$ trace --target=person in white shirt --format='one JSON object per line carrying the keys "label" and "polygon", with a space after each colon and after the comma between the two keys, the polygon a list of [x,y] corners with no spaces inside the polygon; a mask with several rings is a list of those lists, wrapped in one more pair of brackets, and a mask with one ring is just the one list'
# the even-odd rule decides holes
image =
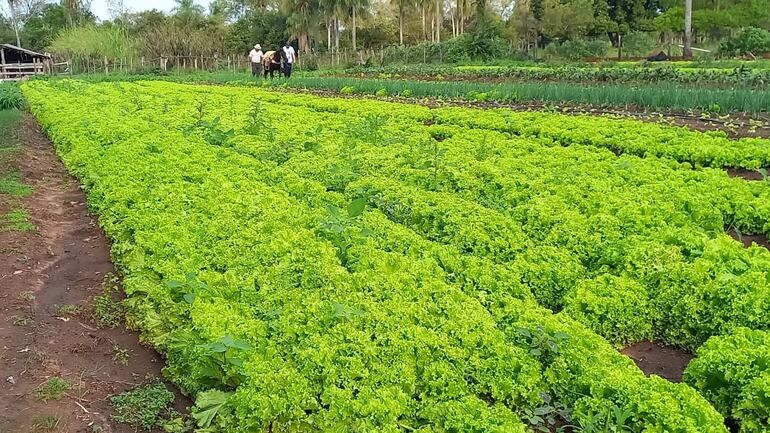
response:
{"label": "person in white shirt", "polygon": [[263,53],[260,44],[256,44],[249,54],[249,58],[251,63],[252,76],[257,77],[262,73],[262,65]]}
{"label": "person in white shirt", "polygon": [[286,79],[290,78],[292,71],[292,67],[296,59],[296,53],[293,47],[291,46],[288,40],[283,48],[285,62],[284,67],[284,72]]}

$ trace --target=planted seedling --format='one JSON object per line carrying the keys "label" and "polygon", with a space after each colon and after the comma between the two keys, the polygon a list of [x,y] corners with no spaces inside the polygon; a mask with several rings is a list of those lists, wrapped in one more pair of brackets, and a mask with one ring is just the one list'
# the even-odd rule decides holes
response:
{"label": "planted seedling", "polygon": [[31,320],[31,319],[27,317],[13,316],[12,317],[14,326],[25,326],[29,324]]}

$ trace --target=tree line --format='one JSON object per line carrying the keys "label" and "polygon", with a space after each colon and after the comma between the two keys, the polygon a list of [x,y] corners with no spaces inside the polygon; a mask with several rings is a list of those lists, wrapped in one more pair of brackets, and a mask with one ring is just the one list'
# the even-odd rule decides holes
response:
{"label": "tree line", "polygon": [[0,20],[0,42],[18,44],[33,50],[100,56],[210,56],[246,53],[256,42],[272,50],[291,38],[301,52],[329,52],[427,44],[467,43],[469,55],[485,56],[501,52],[500,47],[528,55],[550,44],[563,44],[571,41],[592,40],[619,47],[643,33],[656,41],[679,41],[690,32],[697,41],[717,41],[734,36],[744,27],[770,29],[770,0],[212,0],[206,8],[191,0],[176,0],[176,7],[169,13],[154,10],[133,12],[120,0],[110,0],[109,19],[99,20],[83,0],[62,0],[58,4],[42,0],[6,0],[7,4]]}

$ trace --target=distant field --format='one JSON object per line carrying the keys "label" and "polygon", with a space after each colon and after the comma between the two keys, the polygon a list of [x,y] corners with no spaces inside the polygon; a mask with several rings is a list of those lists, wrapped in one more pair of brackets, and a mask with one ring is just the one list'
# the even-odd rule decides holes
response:
{"label": "distant field", "polygon": [[553,64],[533,64],[529,63],[497,65],[440,65],[426,64],[404,65],[390,65],[382,67],[357,67],[342,71],[322,72],[318,75],[356,75],[371,78],[397,78],[529,82],[562,82],[636,84],[672,84],[696,87],[729,88],[747,88],[766,89],[770,87],[770,63],[759,61],[758,62],[697,64],[692,62],[614,63],[589,64],[585,63]]}
{"label": "distant field", "polygon": [[758,114],[767,113],[770,108],[770,89],[687,87],[669,84],[630,85],[614,83],[590,85],[566,82],[550,82],[540,83],[508,81],[491,83],[468,80],[457,81],[440,79],[428,80],[412,80],[381,75],[375,78],[333,77],[295,77],[286,86],[314,88],[360,93],[422,97],[449,98],[477,101],[560,103],[585,104],[601,107],[635,107],[640,109],[663,110],[702,111],[712,113],[725,113],[734,112]]}

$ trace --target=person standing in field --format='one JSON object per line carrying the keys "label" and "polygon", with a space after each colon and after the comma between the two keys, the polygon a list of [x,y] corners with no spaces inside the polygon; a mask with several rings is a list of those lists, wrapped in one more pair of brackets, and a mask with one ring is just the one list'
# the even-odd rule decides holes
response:
{"label": "person standing in field", "polygon": [[293,47],[291,46],[288,40],[283,48],[285,60],[284,68],[284,72],[286,79],[290,78],[292,71],[292,67],[296,59],[296,53]]}
{"label": "person standing in field", "polygon": [[260,76],[262,71],[262,67],[263,53],[260,44],[256,44],[249,54],[249,58],[251,63],[252,75],[254,77]]}

